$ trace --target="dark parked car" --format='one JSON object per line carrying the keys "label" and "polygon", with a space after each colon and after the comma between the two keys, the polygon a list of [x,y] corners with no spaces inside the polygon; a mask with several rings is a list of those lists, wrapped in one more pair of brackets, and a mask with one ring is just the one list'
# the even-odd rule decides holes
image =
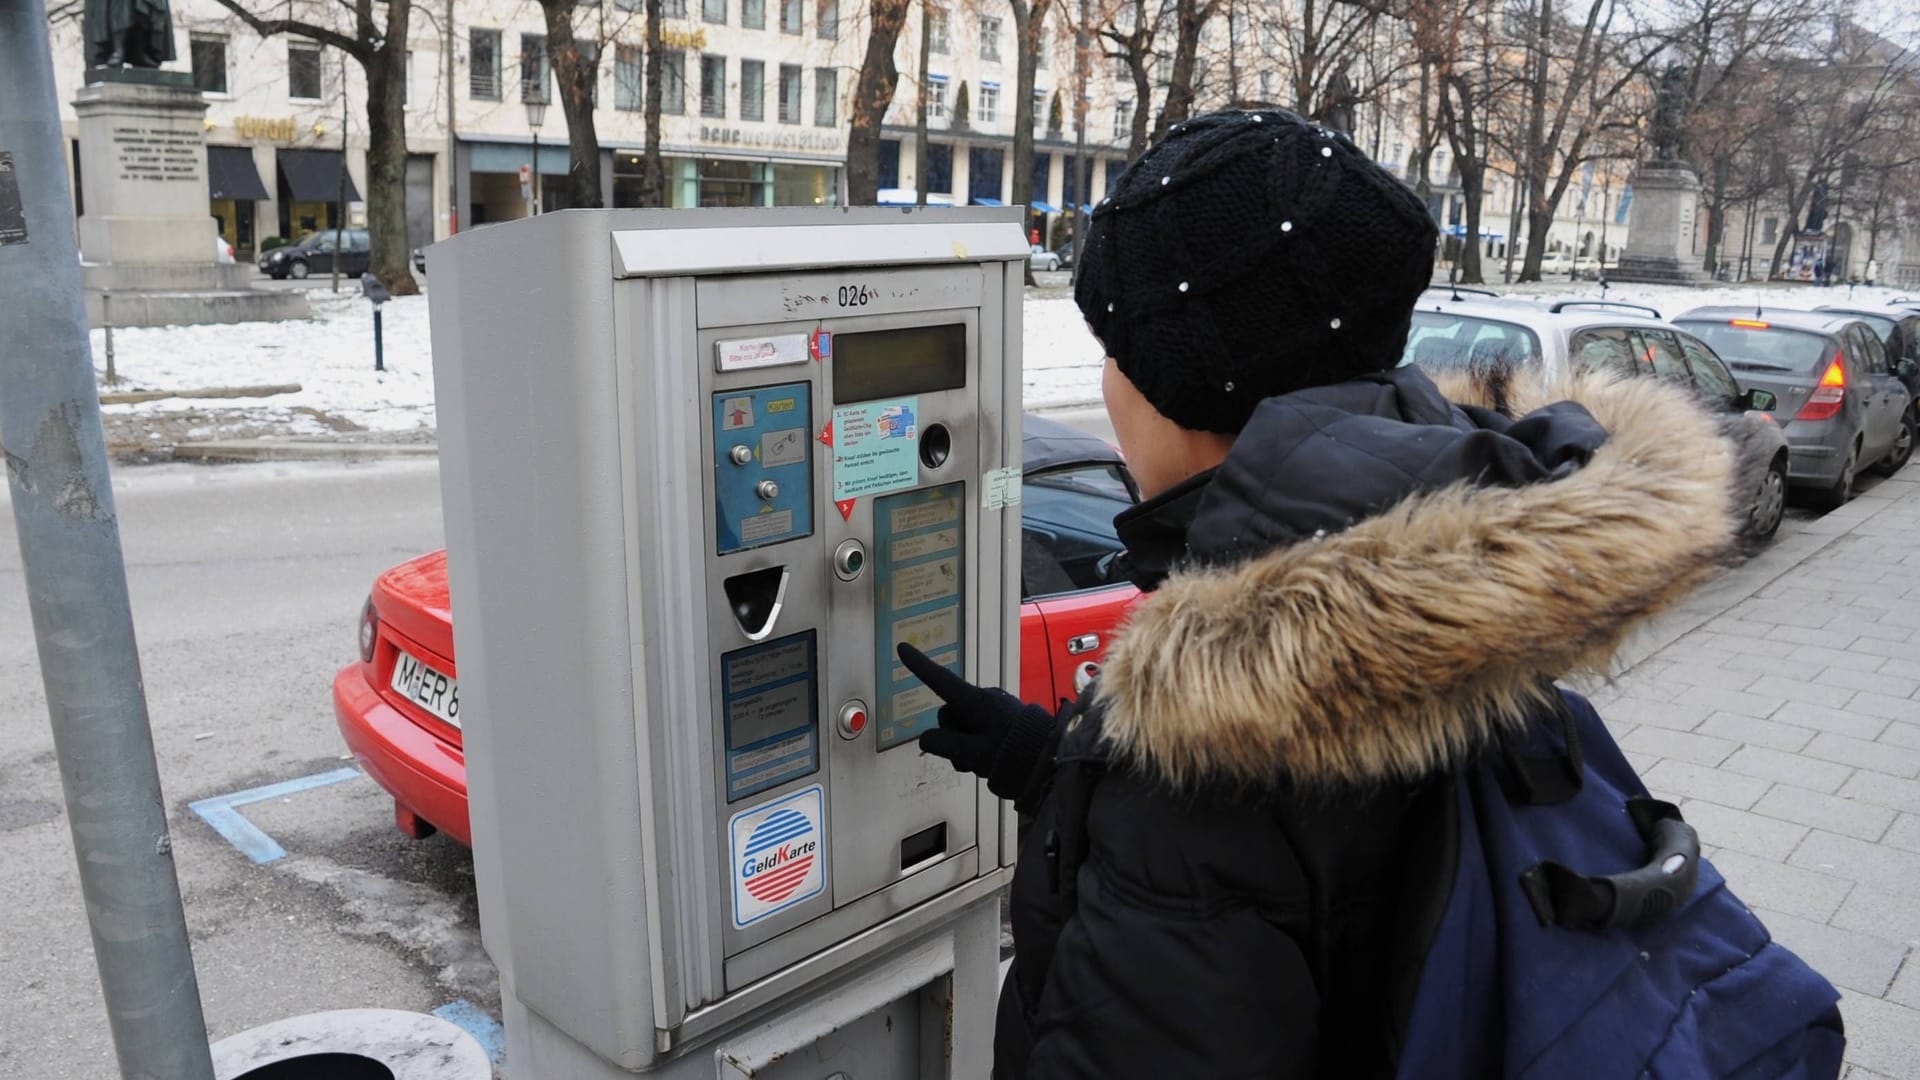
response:
{"label": "dark parked car", "polygon": [[1895,363],[1871,324],[1841,313],[1723,306],[1697,308],[1672,321],[1702,339],[1727,361],[1743,387],[1771,390],[1778,399],[1776,414],[1784,419],[1790,454],[1790,482],[1816,491],[1822,504],[1835,508],[1850,500],[1857,471],[1869,466],[1888,476],[1904,466],[1913,452],[1916,427],[1908,389],[1901,377],[1915,375],[1906,359]]}
{"label": "dark parked car", "polygon": [[[1861,319],[1880,335],[1896,373],[1906,385],[1913,400],[1909,408],[1920,411],[1920,306],[1894,301],[1882,307],[1860,304],[1822,305],[1815,310],[1838,313]],[[1902,360],[1913,362],[1913,368],[1903,370]]]}
{"label": "dark parked car", "polygon": [[273,249],[261,254],[257,262],[259,269],[276,279],[294,278],[303,279],[314,273],[332,273],[337,256],[341,274],[356,276],[370,269],[370,239],[367,229],[348,229],[338,230],[340,252],[335,251],[336,231],[331,229],[311,233],[296,244]]}

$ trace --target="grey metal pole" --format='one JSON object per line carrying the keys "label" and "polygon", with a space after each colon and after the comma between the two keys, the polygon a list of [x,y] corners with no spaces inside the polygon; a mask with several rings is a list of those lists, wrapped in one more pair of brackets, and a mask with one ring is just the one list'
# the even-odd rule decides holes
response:
{"label": "grey metal pole", "polygon": [[337,199],[332,258],[331,291],[335,293],[339,292],[340,268],[344,251],[342,239],[347,208],[345,197],[347,178],[347,128],[349,111],[347,79],[346,57],[343,53],[341,64],[342,90],[342,120],[340,132],[341,149],[337,177]]}
{"label": "grey metal pole", "polygon": [[212,1080],[213,1070],[161,792],[138,659],[89,345],[44,0],[0,0],[0,166],[0,227],[13,218],[23,226],[0,231],[0,371],[0,444],[4,444],[12,505],[65,802],[105,1005],[122,1077],[132,1080]]}
{"label": "grey metal pole", "polygon": [[375,352],[375,372],[385,372],[384,364],[382,314],[380,306],[376,303],[373,308],[373,321]]}

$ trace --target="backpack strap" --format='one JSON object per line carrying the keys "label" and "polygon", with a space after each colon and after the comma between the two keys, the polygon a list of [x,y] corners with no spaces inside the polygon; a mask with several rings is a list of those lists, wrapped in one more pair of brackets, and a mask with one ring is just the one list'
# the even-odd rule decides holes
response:
{"label": "backpack strap", "polygon": [[1549,682],[1544,685],[1544,702],[1559,722],[1564,750],[1542,754],[1526,754],[1521,752],[1528,742],[1504,727],[1497,728],[1497,736],[1505,769],[1501,775],[1503,787],[1510,801],[1521,805],[1542,806],[1564,803],[1580,793],[1583,786],[1583,757],[1575,718],[1557,687]]}
{"label": "backpack strap", "polygon": [[1638,795],[1627,800],[1626,810],[1649,847],[1648,862],[1634,870],[1607,876],[1587,876],[1551,860],[1537,863],[1521,874],[1520,884],[1541,926],[1590,931],[1649,926],[1677,910],[1693,895],[1699,875],[1700,847],[1696,831],[1683,820],[1676,805]]}

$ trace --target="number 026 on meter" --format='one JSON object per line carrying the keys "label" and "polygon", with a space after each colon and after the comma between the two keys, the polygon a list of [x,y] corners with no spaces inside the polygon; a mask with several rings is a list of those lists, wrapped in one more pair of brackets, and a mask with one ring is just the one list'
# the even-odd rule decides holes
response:
{"label": "number 026 on meter", "polygon": [[403,650],[398,652],[391,681],[394,690],[438,718],[456,727],[460,727],[458,690],[455,679],[436,670]]}

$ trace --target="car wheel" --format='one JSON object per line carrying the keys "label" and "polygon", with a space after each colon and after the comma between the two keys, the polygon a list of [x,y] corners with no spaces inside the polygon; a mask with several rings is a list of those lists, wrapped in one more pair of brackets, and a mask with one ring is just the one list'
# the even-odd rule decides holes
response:
{"label": "car wheel", "polygon": [[294,261],[290,264],[289,273],[294,279],[303,280],[309,276],[309,267],[305,261]]}
{"label": "car wheel", "polygon": [[1822,507],[1829,510],[1837,509],[1847,504],[1852,497],[1859,456],[1859,445],[1857,441],[1850,446],[1840,473],[1833,485],[1821,491],[1818,500]]}
{"label": "car wheel", "polygon": [[1916,436],[1916,423],[1912,412],[1903,415],[1899,432],[1891,449],[1875,470],[1881,476],[1891,477],[1907,464],[1913,453]]}
{"label": "car wheel", "polygon": [[1060,264],[1058,258],[1048,260],[1047,270],[1051,272],[1057,272],[1060,268]]}
{"label": "car wheel", "polygon": [[1764,542],[1772,538],[1777,531],[1784,517],[1788,479],[1788,462],[1782,455],[1771,463],[1756,493],[1745,531],[1748,538],[1757,542]]}

